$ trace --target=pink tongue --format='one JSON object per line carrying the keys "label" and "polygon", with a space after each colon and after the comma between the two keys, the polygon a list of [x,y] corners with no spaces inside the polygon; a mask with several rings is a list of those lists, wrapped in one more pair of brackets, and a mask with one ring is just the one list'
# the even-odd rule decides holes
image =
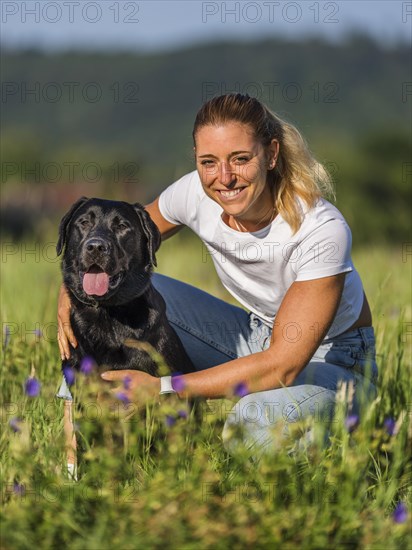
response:
{"label": "pink tongue", "polygon": [[109,286],[109,276],[103,272],[98,273],[85,273],[83,279],[83,288],[87,295],[94,295],[101,296],[107,293]]}

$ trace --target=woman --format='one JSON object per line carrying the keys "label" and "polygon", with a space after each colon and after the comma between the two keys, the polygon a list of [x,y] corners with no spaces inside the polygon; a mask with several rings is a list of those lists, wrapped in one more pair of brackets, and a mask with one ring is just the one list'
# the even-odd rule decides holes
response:
{"label": "woman", "polygon": [[[239,428],[245,444],[259,454],[279,443],[272,428],[279,424],[287,435],[288,424],[315,414],[326,420],[331,418],[339,384],[352,381],[355,388],[353,413],[365,395],[373,394],[377,375],[371,314],[360,278],[351,261],[351,233],[341,213],[321,196],[330,189],[330,181],[323,167],[315,161],[298,131],[272,113],[255,98],[239,94],[227,94],[210,100],[198,111],[193,132],[197,171],[183,177],[165,190],[147,209],[165,240],[186,225],[199,235],[208,249],[223,285],[249,311],[230,305],[188,285],[157,274],[152,281],[166,300],[168,317],[182,341],[197,371],[180,377],[178,387],[172,388],[168,379],[158,379],[137,371],[112,371],[102,375],[105,380],[121,382],[127,373],[131,379],[129,399],[135,399],[135,389],[144,385],[149,394],[177,390],[180,396],[222,397],[235,390],[242,396],[226,420],[224,435],[228,448],[234,448],[229,435]],[[69,324],[70,305],[66,292],[62,289],[59,304],[60,349],[63,357],[69,355],[67,339],[75,343]]]}

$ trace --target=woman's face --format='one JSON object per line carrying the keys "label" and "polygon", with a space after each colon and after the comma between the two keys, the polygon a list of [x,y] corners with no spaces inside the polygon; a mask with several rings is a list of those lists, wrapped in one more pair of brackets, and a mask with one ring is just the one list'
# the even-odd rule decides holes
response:
{"label": "woman's face", "polygon": [[196,140],[195,152],[197,169],[205,192],[208,196],[220,205],[226,214],[245,221],[258,222],[273,205],[273,200],[267,180],[267,171],[274,167],[278,153],[279,146],[276,139],[266,148],[254,138],[252,127],[238,122],[228,122],[217,126],[209,125],[201,127],[195,136]]}

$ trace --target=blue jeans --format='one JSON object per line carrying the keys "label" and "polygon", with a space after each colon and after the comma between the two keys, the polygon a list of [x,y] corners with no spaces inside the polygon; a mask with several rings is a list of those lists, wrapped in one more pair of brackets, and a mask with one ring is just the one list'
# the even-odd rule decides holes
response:
{"label": "blue jeans", "polygon": [[[344,381],[355,389],[351,402],[350,414],[358,414],[362,404],[376,397],[377,366],[375,359],[375,340],[373,327],[365,327],[350,331],[328,340],[323,341],[310,361],[293,382],[292,386],[249,394],[238,401],[228,415],[224,426],[223,437],[226,448],[232,453],[239,445],[251,448],[256,455],[282,445],[282,438],[288,436],[290,424],[311,416],[327,423],[333,418],[337,392]],[[240,357],[249,355],[266,349],[270,345],[271,328],[255,315],[212,296],[194,287],[170,278],[157,274],[153,278],[153,284],[163,296],[166,302],[168,319],[180,338],[196,369],[203,370]],[[280,438],[274,426],[281,427]]]}
{"label": "blue jeans", "polygon": [[[274,426],[282,426],[282,436],[287,436],[289,425],[310,416],[317,416],[325,422],[333,418],[336,394],[342,382],[354,384],[354,391],[351,413],[357,414],[363,401],[373,398],[376,393],[377,366],[375,360],[375,341],[373,327],[366,327],[347,332],[332,339],[323,341],[310,361],[294,381],[292,386],[250,394],[240,399],[229,413],[223,431],[223,438],[227,449],[232,452],[240,443],[256,450],[257,454],[281,444],[278,433],[273,430]],[[165,299],[168,319],[180,338],[196,369],[202,370],[267,349],[270,343],[272,329],[255,315],[221,300],[192,286],[156,273],[153,277],[153,284]],[[71,399],[62,384],[58,396]],[[240,441],[231,434],[242,433]]]}

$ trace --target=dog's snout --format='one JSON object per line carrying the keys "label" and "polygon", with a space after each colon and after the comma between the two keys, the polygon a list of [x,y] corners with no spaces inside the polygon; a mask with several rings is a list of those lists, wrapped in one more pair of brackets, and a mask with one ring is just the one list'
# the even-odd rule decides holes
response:
{"label": "dog's snout", "polygon": [[93,252],[108,253],[110,248],[109,243],[104,240],[100,238],[95,237],[87,240],[85,244],[85,247],[88,252]]}

